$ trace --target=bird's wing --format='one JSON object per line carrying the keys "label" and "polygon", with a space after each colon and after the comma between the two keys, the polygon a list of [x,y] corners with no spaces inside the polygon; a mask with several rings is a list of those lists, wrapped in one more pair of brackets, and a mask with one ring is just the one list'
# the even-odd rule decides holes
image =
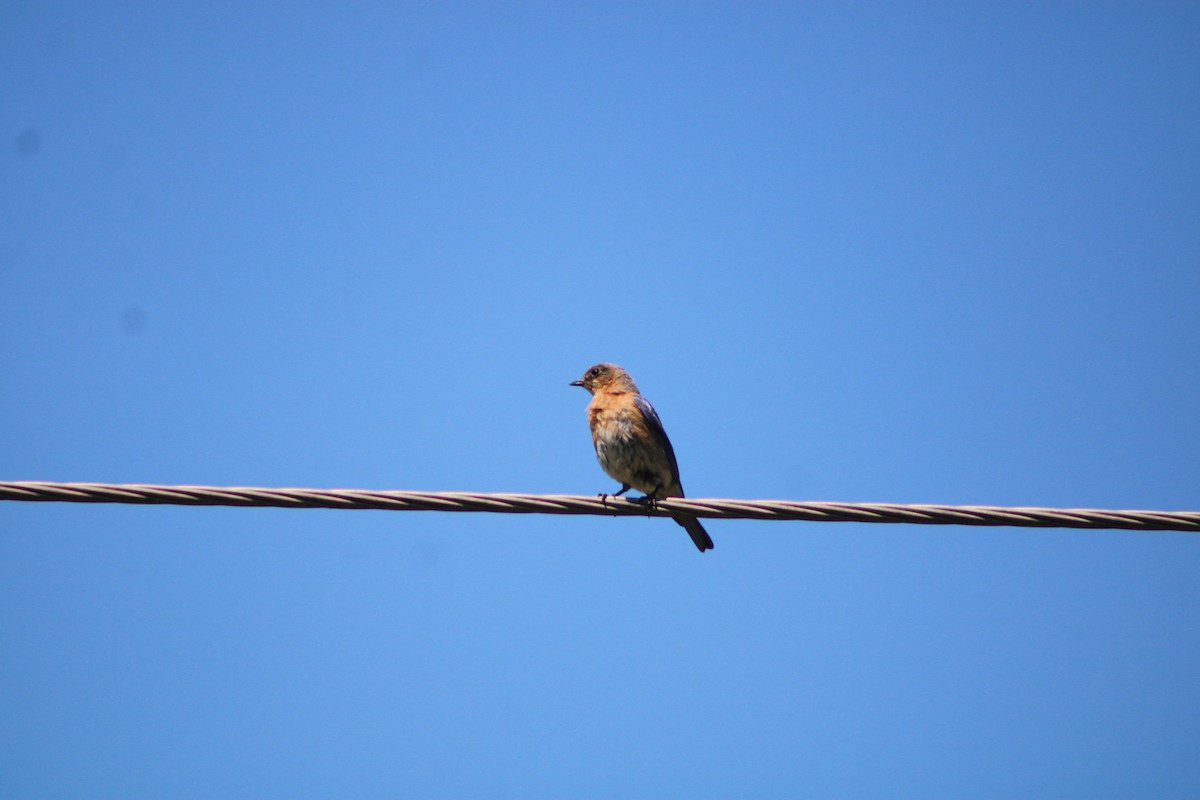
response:
{"label": "bird's wing", "polygon": [[634,403],[641,413],[654,440],[665,453],[669,461],[672,477],[676,485],[682,489],[677,461],[672,446],[659,417],[652,405],[639,394],[634,396]]}

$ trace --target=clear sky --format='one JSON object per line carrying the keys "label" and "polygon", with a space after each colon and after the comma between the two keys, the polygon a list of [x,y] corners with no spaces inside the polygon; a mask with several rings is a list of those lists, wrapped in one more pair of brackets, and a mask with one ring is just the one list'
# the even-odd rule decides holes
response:
{"label": "clear sky", "polygon": [[[1200,509],[1200,14],[1196,3],[7,3],[0,16],[0,479],[578,493],[614,491],[592,455],[581,390],[566,385],[597,360],[623,364],[664,419],[692,497]],[[715,551],[701,555],[667,519],[0,503],[0,795],[7,797],[462,797],[1197,798],[1200,789],[1200,537],[1187,534],[711,521]]]}

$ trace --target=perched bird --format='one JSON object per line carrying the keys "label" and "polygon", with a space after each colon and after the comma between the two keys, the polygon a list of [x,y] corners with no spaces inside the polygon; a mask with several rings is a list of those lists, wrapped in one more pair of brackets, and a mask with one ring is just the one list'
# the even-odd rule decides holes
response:
{"label": "perched bird", "polygon": [[[580,379],[569,385],[583,387],[593,396],[586,410],[596,455],[603,470],[622,485],[614,497],[634,488],[643,492],[648,503],[661,498],[684,497],[675,454],[658,415],[649,402],[642,397],[629,374],[622,367],[609,363],[600,363],[589,368]],[[677,515],[672,518],[686,530],[701,553],[713,547],[713,541],[695,516]]]}

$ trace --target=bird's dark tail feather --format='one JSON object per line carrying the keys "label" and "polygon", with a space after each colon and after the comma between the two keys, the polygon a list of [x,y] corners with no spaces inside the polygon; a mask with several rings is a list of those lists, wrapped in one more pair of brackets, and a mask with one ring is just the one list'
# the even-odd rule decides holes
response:
{"label": "bird's dark tail feather", "polygon": [[710,537],[696,517],[680,515],[673,517],[674,521],[686,530],[697,547],[702,552],[713,549],[714,545]]}

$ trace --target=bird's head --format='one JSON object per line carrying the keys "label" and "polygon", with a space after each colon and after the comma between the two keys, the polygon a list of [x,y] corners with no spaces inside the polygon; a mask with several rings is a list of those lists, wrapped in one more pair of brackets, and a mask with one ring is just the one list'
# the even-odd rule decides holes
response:
{"label": "bird's head", "polygon": [[637,389],[628,373],[620,366],[610,363],[599,363],[587,369],[581,379],[571,382],[571,386],[580,386],[593,395],[600,391],[623,391],[637,393]]}

